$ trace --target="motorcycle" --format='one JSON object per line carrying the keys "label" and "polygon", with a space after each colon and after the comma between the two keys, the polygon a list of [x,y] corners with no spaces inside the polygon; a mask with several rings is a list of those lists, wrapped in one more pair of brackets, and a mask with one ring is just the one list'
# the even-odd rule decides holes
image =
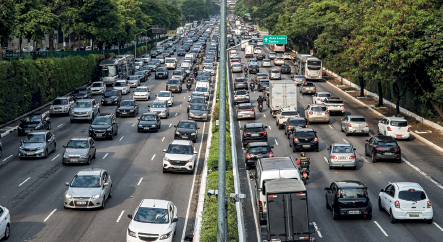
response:
{"label": "motorcycle", "polygon": [[192,83],[189,82],[185,85],[187,86],[187,90],[190,91],[192,86]]}
{"label": "motorcycle", "polygon": [[247,71],[245,69],[244,74],[246,78],[248,75]]}
{"label": "motorcycle", "polygon": [[252,81],[250,84],[250,87],[251,91],[254,91],[255,87],[255,85]]}
{"label": "motorcycle", "polygon": [[263,109],[263,103],[258,103],[258,109],[261,113]]}
{"label": "motorcycle", "polygon": [[310,159],[300,159],[300,177],[305,185],[306,185],[307,180],[310,178],[309,171],[309,167]]}

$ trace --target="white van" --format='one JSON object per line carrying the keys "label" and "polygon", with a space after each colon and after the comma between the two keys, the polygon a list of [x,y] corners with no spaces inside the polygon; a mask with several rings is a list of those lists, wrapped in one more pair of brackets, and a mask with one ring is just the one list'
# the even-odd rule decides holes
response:
{"label": "white van", "polygon": [[168,69],[176,69],[177,61],[178,60],[174,57],[167,57],[169,58],[165,58],[165,67]]}
{"label": "white van", "polygon": [[196,85],[195,92],[193,93],[202,93],[205,97],[206,100],[209,100],[209,96],[210,88],[209,83],[205,82],[197,82]]}
{"label": "white van", "polygon": [[189,60],[188,59],[192,61],[193,62],[195,62],[195,58],[194,54],[186,54],[185,56],[185,60]]}

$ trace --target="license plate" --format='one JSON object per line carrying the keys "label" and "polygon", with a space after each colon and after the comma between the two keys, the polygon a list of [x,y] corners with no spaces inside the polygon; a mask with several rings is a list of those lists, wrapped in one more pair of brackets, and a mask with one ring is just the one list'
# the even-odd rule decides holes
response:
{"label": "license plate", "polygon": [[310,145],[303,145],[303,148],[310,148],[312,146]]}
{"label": "license plate", "polygon": [[77,205],[86,205],[86,201],[81,201],[83,202],[76,202]]}
{"label": "license plate", "polygon": [[121,114],[125,115],[128,113],[124,112]]}
{"label": "license plate", "polygon": [[419,217],[419,214],[417,213],[411,213],[410,212],[409,217]]}
{"label": "license plate", "polygon": [[391,153],[385,152],[384,155],[393,155],[393,153]]}
{"label": "license plate", "polygon": [[186,138],[185,139],[189,137],[187,136],[182,136],[182,138]]}
{"label": "license plate", "polygon": [[31,132],[31,130],[25,130],[25,133],[27,133]]}
{"label": "license plate", "polygon": [[36,153],[32,152],[28,152],[25,154],[30,155],[34,155]]}
{"label": "license plate", "polygon": [[402,135],[396,135],[396,137],[400,137],[401,139]]}
{"label": "license plate", "polygon": [[348,211],[348,214],[360,214],[360,211]]}
{"label": "license plate", "polygon": [[113,103],[111,101],[107,101],[108,104]]}
{"label": "license plate", "polygon": [[102,137],[102,134],[96,134],[96,137]]}
{"label": "license plate", "polygon": [[251,137],[259,137],[261,135],[257,134],[251,134]]}
{"label": "license plate", "polygon": [[337,158],[340,160],[345,160],[347,158],[343,156],[341,156]]}
{"label": "license plate", "polygon": [[144,127],[145,130],[149,130],[149,127]]}
{"label": "license plate", "polygon": [[71,159],[71,162],[78,162],[78,159]]}

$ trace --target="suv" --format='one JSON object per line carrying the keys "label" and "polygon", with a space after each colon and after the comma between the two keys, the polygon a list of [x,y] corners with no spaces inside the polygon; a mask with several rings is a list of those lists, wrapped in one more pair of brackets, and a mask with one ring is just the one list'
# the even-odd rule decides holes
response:
{"label": "suv", "polygon": [[368,140],[365,141],[365,156],[371,156],[373,164],[374,163],[381,159],[393,159],[400,163],[401,163],[401,149],[398,145],[395,139],[389,136],[378,135],[372,137]]}
{"label": "suv", "polygon": [[24,119],[22,119],[17,129],[19,137],[21,135],[26,135],[26,134],[35,130],[41,130],[45,129],[50,130],[51,128],[51,121],[49,116],[46,112],[42,114],[38,114],[26,116]]}
{"label": "suv", "polygon": [[306,118],[308,124],[312,122],[324,122],[328,123],[330,118],[329,112],[324,104],[309,104],[305,110],[305,120]]}
{"label": "suv", "polygon": [[87,120],[90,122],[94,121],[95,116],[99,114],[100,113],[99,104],[96,103],[95,99],[84,99],[80,100],[77,100],[74,104],[74,105],[70,114],[70,122],[72,123],[76,121],[77,120]]}
{"label": "suv", "polygon": [[62,160],[62,164],[65,165],[69,163],[85,163],[89,166],[91,159],[95,159],[96,155],[96,151],[95,142],[92,138],[89,137],[85,138],[73,138],[68,142],[67,146],[63,146],[65,149],[63,153]]}
{"label": "suv", "polygon": [[113,87],[114,90],[120,90],[124,96],[125,95],[126,95],[130,93],[130,87],[128,82],[126,81],[128,80],[117,80],[115,83],[115,85]]}
{"label": "suv", "polygon": [[182,91],[182,83],[180,79],[169,79],[166,85],[166,90],[170,91],[177,92],[181,93]]}
{"label": "suv", "polygon": [[197,151],[196,151],[192,141],[188,140],[174,140],[169,144],[168,149],[162,151],[166,153],[163,159],[163,174],[171,170],[188,172],[193,173],[197,156]]}
{"label": "suv", "polygon": [[304,82],[300,85],[299,90],[299,91],[302,95],[305,94],[315,94],[316,92],[316,86],[311,82]]}
{"label": "suv", "polygon": [[250,102],[249,92],[246,90],[236,90],[234,94],[234,103],[246,102]]}
{"label": "suv", "polygon": [[277,56],[276,52],[269,52],[269,56],[268,54],[269,59],[275,59]]}
{"label": "suv", "polygon": [[80,88],[76,88],[73,92],[72,95],[75,100],[82,99],[87,99],[92,98],[92,92],[90,87],[78,87]]}
{"label": "suv", "polygon": [[379,121],[378,128],[378,132],[379,134],[383,134],[387,136],[390,136],[396,139],[404,139],[409,140],[410,138],[410,128],[409,128],[407,120],[402,117],[386,117]]}
{"label": "suv", "polygon": [[331,97],[331,94],[328,92],[316,92],[312,97],[312,103],[315,104],[320,104],[324,103],[326,98]]}
{"label": "suv", "polygon": [[280,70],[282,74],[291,74],[291,68],[287,65],[282,65]]}
{"label": "suv", "polygon": [[174,139],[180,139],[191,140],[195,143],[198,137],[198,129],[200,129],[198,126],[197,122],[190,120],[182,120],[176,125],[174,125],[175,130],[174,135]]}
{"label": "suv", "polygon": [[300,117],[300,115],[298,111],[294,108],[286,107],[288,108],[281,108],[277,114],[276,115],[276,124],[280,130],[281,129],[284,128],[284,122],[288,120],[289,118],[293,118]]}
{"label": "suv", "polygon": [[337,113],[341,115],[345,115],[345,109],[344,104],[341,98],[337,97],[328,97],[324,99],[324,103],[326,106],[330,114]]}
{"label": "suv", "polygon": [[166,68],[164,67],[160,67],[158,68],[157,69],[155,75],[155,79],[157,79],[162,78],[167,79],[169,78],[169,74]]}
{"label": "suv", "polygon": [[74,104],[74,99],[70,96],[66,96],[68,97],[57,97],[57,98],[53,100],[52,104],[51,104],[49,112],[51,116],[60,114],[69,115],[71,109],[73,104]]}
{"label": "suv", "polygon": [[334,143],[328,148],[327,148],[329,155],[328,159],[329,169],[330,170],[334,167],[352,167],[355,171],[357,166],[356,162],[356,158],[355,149],[351,144],[345,143]]}
{"label": "suv", "polygon": [[35,132],[28,133],[24,139],[20,141],[21,143],[19,148],[18,153],[20,159],[27,157],[32,157],[47,158],[49,154],[56,151],[56,141],[55,136],[52,132],[48,131],[33,131]]}
{"label": "suv", "polygon": [[369,125],[365,119],[365,117],[360,115],[349,115],[347,116],[341,120],[341,131],[345,133],[347,137],[350,134],[360,134],[369,135]]}
{"label": "suv", "polygon": [[298,150],[311,149],[312,149],[317,152],[319,151],[319,145],[318,138],[315,131],[312,129],[305,128],[301,128],[299,129],[295,129],[290,135],[289,142],[289,146],[292,147],[293,152],[297,152]]}
{"label": "suv", "polygon": [[115,114],[111,113],[102,113],[94,119],[94,120],[91,124],[89,130],[89,136],[95,139],[98,138],[108,138],[112,140],[115,134],[116,136],[118,132],[118,125],[116,121],[116,117]]}
{"label": "suv", "polygon": [[360,181],[355,181],[348,180],[342,181],[333,182],[330,186],[325,188],[326,192],[325,196],[326,198],[326,205],[327,209],[332,209],[333,220],[337,219],[341,216],[345,216],[362,215],[368,220],[372,220],[372,205],[369,198],[366,186]]}
{"label": "suv", "polygon": [[249,169],[248,170],[252,167],[256,166],[257,159],[264,158],[270,158],[274,157],[273,153],[271,149],[275,147],[273,146],[269,146],[268,142],[252,142],[247,145],[245,151],[245,159],[246,169]]}
{"label": "suv", "polygon": [[267,129],[267,126],[265,126],[261,123],[248,123],[243,126],[245,127],[239,128],[243,131],[242,138],[242,143],[243,147],[245,147],[251,142],[267,142],[268,140],[267,131],[264,129]]}
{"label": "suv", "polygon": [[118,105],[120,102],[122,98],[121,91],[119,90],[110,90],[112,91],[107,91],[102,94],[101,104],[104,106],[105,105]]}
{"label": "suv", "polygon": [[92,94],[103,94],[106,90],[106,86],[104,82],[103,81],[99,81],[97,82],[93,82],[91,85],[91,90]]}
{"label": "suv", "polygon": [[156,101],[164,101],[170,106],[172,106],[174,101],[174,96],[171,91],[160,91],[158,95],[154,95],[156,96]]}

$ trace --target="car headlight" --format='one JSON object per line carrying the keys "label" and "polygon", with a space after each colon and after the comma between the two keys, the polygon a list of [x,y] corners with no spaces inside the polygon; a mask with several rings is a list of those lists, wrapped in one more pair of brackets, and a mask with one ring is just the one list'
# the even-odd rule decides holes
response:
{"label": "car headlight", "polygon": [[151,127],[156,127],[156,125],[151,125]]}
{"label": "car headlight", "polygon": [[171,231],[165,234],[161,235],[159,239],[162,240],[167,239],[171,237],[173,231]]}
{"label": "car headlight", "polygon": [[80,158],[88,158],[88,155],[80,155]]}
{"label": "car headlight", "polygon": [[73,197],[69,194],[67,194],[65,195],[66,199],[71,199]]}
{"label": "car headlight", "polygon": [[187,161],[188,162],[193,162],[193,159],[192,158]]}
{"label": "car headlight", "polygon": [[128,228],[128,235],[132,237],[137,237],[136,234],[136,232],[132,231]]}
{"label": "car headlight", "polygon": [[90,114],[90,111],[87,111],[86,114]]}
{"label": "car headlight", "polygon": [[144,127],[142,125],[138,125],[139,129],[140,128]]}
{"label": "car headlight", "polygon": [[193,136],[194,136],[197,134],[195,133],[190,134]]}
{"label": "car headlight", "polygon": [[54,107],[50,107],[50,110],[54,109],[52,108]]}
{"label": "car headlight", "polygon": [[69,155],[65,154],[63,154],[63,158],[69,158]]}
{"label": "car headlight", "polygon": [[134,112],[134,110],[129,110],[130,112]]}
{"label": "car headlight", "polygon": [[166,161],[170,161],[170,159],[166,157],[165,156],[163,160]]}
{"label": "car headlight", "polygon": [[94,130],[90,127],[89,130],[91,132]]}
{"label": "car headlight", "polygon": [[175,134],[179,135],[180,133],[177,131],[175,131]]}
{"label": "car headlight", "polygon": [[114,101],[118,100],[118,97],[117,97],[113,99],[115,100]]}
{"label": "car headlight", "polygon": [[116,112],[121,112],[121,110],[117,109]]}
{"label": "car headlight", "polygon": [[66,106],[62,108],[66,110],[68,107]]}
{"label": "car headlight", "polygon": [[87,94],[85,94],[84,97],[87,97]]}
{"label": "car headlight", "polygon": [[[93,199],[98,199],[100,196],[100,194],[97,194],[91,197]],[[104,202],[104,201],[103,200],[103,202]]]}

